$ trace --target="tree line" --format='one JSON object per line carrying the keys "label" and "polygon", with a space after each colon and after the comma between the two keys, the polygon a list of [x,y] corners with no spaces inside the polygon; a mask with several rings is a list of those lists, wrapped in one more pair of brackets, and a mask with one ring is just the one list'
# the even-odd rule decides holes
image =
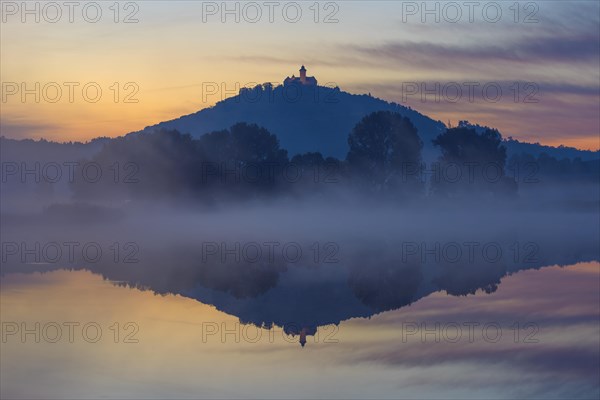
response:
{"label": "tree line", "polygon": [[[390,111],[379,111],[366,116],[353,128],[348,137],[349,150],[345,159],[326,157],[317,152],[300,154],[289,157],[288,152],[280,147],[277,137],[265,129],[254,124],[238,123],[228,129],[209,133],[197,138],[171,129],[133,134],[108,141],[91,160],[101,165],[127,165],[133,169],[132,180],[114,182],[114,176],[105,175],[95,182],[73,182],[74,196],[79,199],[118,198],[125,199],[153,199],[186,197],[192,200],[220,201],[224,199],[257,198],[278,195],[296,196],[322,194],[343,187],[371,196],[407,199],[423,196],[458,197],[465,196],[513,196],[518,186],[515,177],[507,174],[507,154],[498,130],[487,128],[479,131],[464,123],[447,129],[433,140],[433,144],[440,149],[440,157],[434,164],[424,165],[422,157],[423,143],[416,128],[408,118]],[[592,165],[577,161],[559,161],[546,156],[531,160],[531,156],[522,155],[511,158],[512,163],[539,162],[545,174],[560,177],[575,175],[588,178],[599,175]]]}

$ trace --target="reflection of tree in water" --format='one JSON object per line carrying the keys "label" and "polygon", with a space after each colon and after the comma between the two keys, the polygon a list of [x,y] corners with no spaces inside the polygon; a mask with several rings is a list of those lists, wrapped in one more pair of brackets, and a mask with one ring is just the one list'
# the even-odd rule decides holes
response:
{"label": "reflection of tree in water", "polygon": [[505,263],[501,262],[490,263],[482,260],[478,262],[456,263],[444,263],[440,265],[442,273],[431,281],[440,289],[445,290],[448,294],[457,296],[471,294],[475,294],[478,289],[482,289],[486,293],[490,294],[496,291],[500,282],[501,278],[507,274],[507,269]]}
{"label": "reflection of tree in water", "polygon": [[[103,263],[89,263],[80,258],[73,264],[75,270],[90,270],[117,285],[153,291],[158,294],[176,294],[215,306],[219,310],[238,317],[241,322],[267,328],[282,327],[286,335],[294,335],[301,344],[309,343],[319,327],[338,324],[351,318],[367,318],[374,314],[403,307],[442,289],[452,296],[474,294],[479,288],[490,294],[496,290],[503,276],[522,270],[557,264],[569,265],[581,261],[598,260],[598,230],[585,215],[577,218],[569,215],[564,231],[559,236],[552,232],[543,232],[538,228],[519,234],[528,238],[530,242],[520,243],[518,255],[510,250],[519,236],[515,234],[502,241],[501,247],[508,250],[498,262],[483,259],[483,250],[479,246],[474,253],[474,260],[465,260],[467,253],[456,263],[440,263],[433,254],[418,252],[406,260],[397,240],[385,241],[361,237],[342,243],[344,249],[349,249],[339,265],[323,265],[307,268],[277,258],[260,263],[238,262],[231,257],[222,262],[220,256],[203,261],[200,243],[207,239],[218,240],[213,237],[174,238],[162,233],[157,240],[140,243],[139,262],[131,264],[113,262],[110,251],[103,259]],[[46,265],[22,263],[21,258],[15,256],[7,263],[3,263],[0,273],[28,272],[66,268],[58,264]],[[59,220],[63,212],[62,208],[54,208],[47,222]],[[32,232],[38,222],[25,225],[13,218],[8,223],[20,223],[24,230]],[[108,219],[108,215],[96,213],[93,220]],[[528,250],[527,243],[534,243],[536,250],[533,254]],[[486,244],[497,237],[481,236],[489,239]],[[431,243],[426,243],[425,248],[432,249]]]}
{"label": "reflection of tree in water", "polygon": [[141,289],[150,289],[161,294],[179,294],[199,286],[228,293],[237,298],[255,297],[266,292],[277,285],[280,273],[287,269],[285,261],[278,259],[255,262],[228,260],[223,263],[219,261],[209,260],[203,262],[200,250],[196,250],[181,246],[177,250],[157,252],[140,264],[130,264],[124,269],[123,265],[108,263],[98,268],[93,268],[94,272],[100,273],[107,279],[112,280],[116,283]]}
{"label": "reflection of tree in water", "polygon": [[364,304],[370,307],[376,312],[381,312],[402,307],[411,303],[416,300],[415,296],[423,277],[420,263],[413,262],[404,263],[388,254],[370,252],[356,257],[356,261],[350,268],[350,275],[348,283],[356,296]]}
{"label": "reflection of tree in water", "polygon": [[271,263],[269,262],[253,263],[249,262],[238,262],[233,261],[226,264],[213,263],[209,264],[203,264],[199,267],[197,281],[205,287],[229,293],[238,298],[255,297],[263,293],[276,286],[278,281],[280,272],[286,271],[286,267],[283,261]]}

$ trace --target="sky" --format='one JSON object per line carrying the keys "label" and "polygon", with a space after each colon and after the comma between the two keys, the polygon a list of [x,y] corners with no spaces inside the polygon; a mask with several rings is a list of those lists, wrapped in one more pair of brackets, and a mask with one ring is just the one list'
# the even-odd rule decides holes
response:
{"label": "sky", "polygon": [[503,135],[527,141],[597,150],[600,146],[600,7],[598,1],[476,2],[412,2],[403,1],[263,2],[140,1],[134,2],[76,2],[72,9],[60,2],[2,2],[0,79],[2,83],[0,134],[13,138],[43,138],[61,141],[84,141],[101,136],[117,136],[203,109],[236,94],[236,88],[266,82],[281,83],[285,77],[297,72],[302,63],[322,84],[335,85],[351,93],[365,93],[409,106],[438,120],[455,125],[460,119],[498,128]]}

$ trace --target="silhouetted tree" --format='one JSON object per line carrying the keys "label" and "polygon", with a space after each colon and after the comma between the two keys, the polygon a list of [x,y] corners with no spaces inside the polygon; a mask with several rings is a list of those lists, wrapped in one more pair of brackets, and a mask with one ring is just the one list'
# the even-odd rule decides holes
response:
{"label": "silhouetted tree", "polygon": [[[176,131],[162,130],[150,133],[133,134],[113,139],[105,144],[101,151],[89,161],[83,161],[81,165],[98,166],[90,169],[90,179],[76,180],[73,185],[74,193],[76,198],[90,199],[109,198],[121,200],[136,198],[154,199],[159,198],[181,196],[194,189],[192,172],[196,169],[199,161],[197,147],[190,135],[184,135]],[[101,175],[96,179],[97,172]]]}
{"label": "silhouetted tree", "polygon": [[448,195],[473,194],[478,192],[511,194],[516,192],[516,184],[513,179],[505,176],[506,148],[501,145],[502,137],[497,130],[487,128],[480,133],[473,128],[462,124],[457,127],[448,129],[433,140],[433,144],[441,148],[442,154],[438,163],[432,169],[434,173],[431,179],[433,193]]}
{"label": "silhouetted tree", "polygon": [[264,128],[258,126],[254,124],[239,123],[234,125],[228,130],[218,131],[206,134],[199,138],[198,141],[205,159],[216,162],[233,161],[240,164],[259,163],[269,162],[274,163],[287,163],[287,150],[280,149],[277,137]]}
{"label": "silhouetted tree", "polygon": [[371,114],[362,119],[354,128],[348,138],[348,142],[350,149],[346,158],[350,172],[356,178],[371,191],[382,193],[398,190],[402,188],[407,192],[413,192],[420,189],[420,176],[416,175],[407,176],[404,171],[421,166],[421,152],[423,144],[418,135],[417,130],[409,119],[398,114],[387,111],[380,111]]}
{"label": "silhouetted tree", "polygon": [[334,189],[337,185],[342,183],[342,163],[338,159],[331,157],[324,158],[320,152],[309,152],[307,153],[295,155],[291,160],[288,170],[285,175],[290,187],[289,189],[294,196],[321,194],[330,189]]}
{"label": "silhouetted tree", "polygon": [[559,183],[581,183],[585,182],[596,183],[600,180],[600,160],[594,160],[584,161],[579,157],[572,159],[564,158],[560,160],[545,153],[541,153],[537,158],[527,153],[523,153],[513,155],[508,162],[508,170],[518,178],[520,182],[540,184]]}
{"label": "silhouetted tree", "polygon": [[101,166],[103,174],[97,182],[75,182],[74,189],[75,196],[82,199],[116,198],[120,200],[171,198],[216,200],[225,196],[232,197],[247,196],[271,190],[277,186],[280,170],[288,164],[287,151],[280,149],[277,138],[265,129],[254,125],[239,123],[226,130],[209,133],[198,139],[193,139],[190,135],[172,131],[163,130],[129,135],[109,141],[91,160]]}
{"label": "silhouetted tree", "polygon": [[214,132],[202,136],[198,141],[203,162],[199,177],[200,182],[210,188],[218,187],[231,194],[244,195],[256,194],[261,191],[275,189],[281,181],[281,171],[288,163],[287,151],[280,148],[278,138],[265,129],[254,124],[239,123],[226,130]]}

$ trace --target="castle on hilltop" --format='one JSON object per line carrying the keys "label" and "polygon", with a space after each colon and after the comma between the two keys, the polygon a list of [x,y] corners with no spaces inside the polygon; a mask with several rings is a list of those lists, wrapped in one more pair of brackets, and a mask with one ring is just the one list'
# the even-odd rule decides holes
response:
{"label": "castle on hilltop", "polygon": [[292,84],[299,84],[309,86],[317,86],[317,80],[314,76],[308,77],[306,75],[306,69],[303,64],[299,70],[300,76],[296,78],[293,74],[292,77],[288,77],[284,81],[284,86]]}

